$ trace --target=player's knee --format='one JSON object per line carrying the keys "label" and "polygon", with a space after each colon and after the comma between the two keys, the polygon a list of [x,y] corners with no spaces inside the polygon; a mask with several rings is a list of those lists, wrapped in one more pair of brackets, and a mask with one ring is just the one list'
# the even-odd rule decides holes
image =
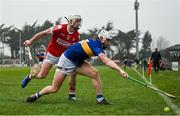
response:
{"label": "player's knee", "polygon": [[56,87],[52,87],[51,92],[52,93],[56,93],[58,90],[58,88]]}
{"label": "player's knee", "polygon": [[92,77],[98,77],[99,73],[97,70],[91,70],[90,73]]}
{"label": "player's knee", "polygon": [[36,76],[40,79],[42,79],[46,77],[48,75],[45,73],[40,73]]}

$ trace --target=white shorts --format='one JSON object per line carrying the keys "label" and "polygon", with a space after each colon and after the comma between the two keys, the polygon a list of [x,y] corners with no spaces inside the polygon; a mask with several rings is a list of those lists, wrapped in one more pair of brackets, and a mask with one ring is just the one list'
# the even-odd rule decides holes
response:
{"label": "white shorts", "polygon": [[48,52],[47,52],[46,56],[43,62],[46,62],[54,65],[58,63],[59,57],[56,57],[51,54]]}
{"label": "white shorts", "polygon": [[58,63],[56,71],[60,71],[61,72],[68,75],[74,73],[77,67],[74,63],[64,56],[64,54],[62,54],[58,62]]}

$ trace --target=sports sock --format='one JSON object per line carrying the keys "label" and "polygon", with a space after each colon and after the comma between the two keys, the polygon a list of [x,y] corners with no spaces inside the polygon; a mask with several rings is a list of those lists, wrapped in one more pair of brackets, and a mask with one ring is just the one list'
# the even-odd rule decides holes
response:
{"label": "sports sock", "polygon": [[29,80],[33,79],[31,77],[31,75],[28,75]]}
{"label": "sports sock", "polygon": [[42,96],[42,94],[41,96],[39,92],[38,92],[34,95],[38,98]]}
{"label": "sports sock", "polygon": [[73,92],[69,92],[69,96],[71,97],[75,97],[75,93]]}
{"label": "sports sock", "polygon": [[26,79],[29,80],[31,80],[31,78],[29,74]]}
{"label": "sports sock", "polygon": [[98,102],[102,102],[104,98],[102,94],[99,94],[99,96],[98,94],[96,98]]}

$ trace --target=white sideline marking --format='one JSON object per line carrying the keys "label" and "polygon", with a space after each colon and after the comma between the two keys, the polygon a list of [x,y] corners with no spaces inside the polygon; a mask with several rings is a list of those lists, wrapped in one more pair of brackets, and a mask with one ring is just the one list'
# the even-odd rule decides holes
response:
{"label": "white sideline marking", "polygon": [[[169,98],[163,94],[158,92],[157,92],[164,100],[168,106],[170,106],[173,111],[178,115],[180,115],[180,110],[177,105],[174,104],[170,99],[171,98]],[[142,74],[135,69],[133,68],[134,71],[140,76],[144,79],[145,82],[148,82],[146,83],[150,84],[146,79],[146,77],[144,78],[143,77]],[[152,84],[152,86],[158,88],[156,86]]]}

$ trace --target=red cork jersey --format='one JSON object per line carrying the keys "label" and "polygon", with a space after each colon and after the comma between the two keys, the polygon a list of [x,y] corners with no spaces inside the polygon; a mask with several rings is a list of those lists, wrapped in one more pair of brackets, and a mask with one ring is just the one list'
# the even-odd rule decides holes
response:
{"label": "red cork jersey", "polygon": [[56,57],[60,57],[63,52],[74,43],[78,42],[79,40],[79,33],[80,32],[76,31],[72,33],[68,32],[67,28],[67,24],[61,24],[50,28],[52,35],[51,41],[49,42],[46,52],[48,52],[52,54],[52,55]]}

